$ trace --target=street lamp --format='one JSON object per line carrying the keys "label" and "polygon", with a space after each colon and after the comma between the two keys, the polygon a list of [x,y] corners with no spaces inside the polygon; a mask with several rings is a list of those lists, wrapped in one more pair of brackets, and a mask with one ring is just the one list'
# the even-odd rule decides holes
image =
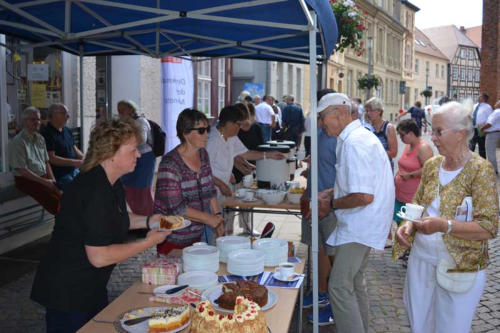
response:
{"label": "street lamp", "polygon": [[[372,61],[373,43],[373,39],[370,35],[367,39],[368,55],[368,75],[371,75],[373,71],[372,65]],[[371,88],[369,88],[368,90],[367,88],[366,99],[367,101],[370,97],[370,94]]]}

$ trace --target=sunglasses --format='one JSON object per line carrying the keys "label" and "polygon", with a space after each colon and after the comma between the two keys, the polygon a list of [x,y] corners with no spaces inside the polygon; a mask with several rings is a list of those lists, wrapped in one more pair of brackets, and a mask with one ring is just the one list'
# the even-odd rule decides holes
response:
{"label": "sunglasses", "polygon": [[201,135],[203,135],[205,132],[210,133],[210,126],[206,126],[208,127],[189,128],[185,130],[187,131],[185,132],[196,131]]}

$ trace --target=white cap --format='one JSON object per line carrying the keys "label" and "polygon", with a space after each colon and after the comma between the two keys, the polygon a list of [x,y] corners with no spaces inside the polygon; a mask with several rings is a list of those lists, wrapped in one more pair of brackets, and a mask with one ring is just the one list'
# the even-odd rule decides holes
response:
{"label": "white cap", "polygon": [[330,106],[336,106],[340,105],[351,106],[351,101],[348,97],[347,95],[340,93],[329,93],[325,95],[320,99],[320,100],[317,107],[317,112],[321,112],[323,111]]}

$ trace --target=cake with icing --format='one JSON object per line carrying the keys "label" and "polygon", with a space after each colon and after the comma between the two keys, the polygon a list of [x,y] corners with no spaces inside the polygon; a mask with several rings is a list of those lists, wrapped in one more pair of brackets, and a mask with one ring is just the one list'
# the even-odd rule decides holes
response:
{"label": "cake with icing", "polygon": [[217,332],[224,333],[232,332],[245,333],[267,333],[267,326],[265,317],[263,312],[258,304],[242,296],[236,298],[233,314],[221,314],[216,311],[210,301],[206,300],[199,303],[193,312],[190,333],[213,333]]}
{"label": "cake with icing", "polygon": [[235,305],[236,299],[239,295],[247,298],[255,302],[262,307],[266,305],[268,300],[268,291],[266,287],[259,284],[253,281],[236,281],[236,283],[227,283],[223,285],[222,289],[223,293],[217,300],[217,304],[222,308],[232,310]]}
{"label": "cake with icing", "polygon": [[190,309],[186,304],[185,306],[175,307],[167,307],[160,310],[154,311],[151,315],[151,317],[148,321],[148,327],[149,325],[148,333],[157,333],[168,332],[179,328],[187,324],[190,318]]}

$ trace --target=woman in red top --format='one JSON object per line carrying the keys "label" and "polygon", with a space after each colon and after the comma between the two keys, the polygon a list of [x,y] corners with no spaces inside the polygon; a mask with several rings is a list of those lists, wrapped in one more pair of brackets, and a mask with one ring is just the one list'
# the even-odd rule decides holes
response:
{"label": "woman in red top", "polygon": [[398,224],[402,221],[396,214],[404,204],[411,202],[416,192],[420,182],[423,164],[434,155],[432,149],[421,137],[421,131],[414,119],[408,119],[400,122],[396,129],[401,139],[406,145],[398,161],[398,171],[395,177],[395,182],[396,196],[394,214],[393,218]]}

